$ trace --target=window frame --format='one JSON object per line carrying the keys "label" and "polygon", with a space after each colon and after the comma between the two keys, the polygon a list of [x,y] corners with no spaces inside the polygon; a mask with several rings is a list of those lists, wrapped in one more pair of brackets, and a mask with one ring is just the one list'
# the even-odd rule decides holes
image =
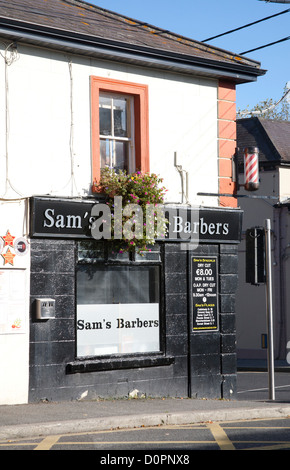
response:
{"label": "window frame", "polygon": [[[76,336],[76,359],[81,360],[92,359],[99,360],[113,358],[159,355],[163,353],[162,344],[160,278],[160,265],[151,263],[146,265],[106,263],[90,264],[82,263],[77,265],[76,276],[77,284],[86,274],[94,275],[98,278],[105,276],[108,280],[108,290],[106,290],[109,299],[99,302],[79,303],[79,298],[77,290],[77,320],[85,318],[88,307],[90,318],[94,322],[105,321],[98,332],[98,339],[91,346],[86,341],[82,344],[82,335],[86,328],[79,332],[77,323]],[[135,280],[134,273],[141,276],[145,273],[148,279],[147,301],[137,300],[133,302],[124,299],[118,303],[111,300],[111,295],[116,289],[116,284],[112,283],[112,273],[114,280],[119,274],[126,283]],[[128,330],[122,327],[118,331],[115,326],[116,314],[116,308],[119,312],[119,307],[123,308],[122,312],[125,316],[123,325],[128,320],[136,325],[137,315],[141,321],[151,320],[158,321],[158,326],[149,330],[146,326],[142,328],[142,337],[138,328],[134,326]],[[140,313],[135,315],[140,307],[143,312],[145,307],[145,318]],[[132,335],[133,344],[128,343],[127,335]],[[140,348],[140,340],[143,345],[145,349]],[[111,326],[107,328],[107,320]],[[128,318],[128,308],[131,314]],[[109,340],[115,340],[111,345]],[[112,339],[111,332],[115,333]],[[82,287],[79,293],[83,293]]]}
{"label": "window frame", "polygon": [[[108,257],[108,251],[105,247],[105,258],[101,260],[96,259],[96,264],[114,264],[121,265],[126,264],[141,265],[159,265],[160,292],[159,317],[160,321],[160,351],[149,353],[131,353],[115,354],[107,356],[101,356],[77,357],[77,339],[75,335],[75,359],[66,365],[66,373],[71,374],[104,372],[108,371],[111,373],[119,370],[138,369],[171,366],[175,360],[174,356],[168,353],[166,346],[166,331],[165,308],[164,298],[165,294],[164,281],[165,277],[164,270],[164,247],[162,243],[160,245],[160,253],[161,257],[159,261],[137,261],[134,256],[123,261],[110,259]],[[90,264],[92,260],[88,259],[78,260],[78,249],[76,243],[75,248],[75,271],[77,268],[78,264]],[[75,305],[77,304],[76,291],[75,293]],[[75,329],[78,327],[75,322]]]}
{"label": "window frame", "polygon": [[[77,326],[76,326],[75,349],[75,357],[76,361],[81,362],[86,360],[106,362],[108,360],[116,360],[116,366],[118,369],[118,361],[126,361],[126,358],[130,358],[134,357],[139,359],[151,357],[152,358],[156,357],[165,358],[165,328],[164,309],[163,298],[164,294],[163,281],[163,277],[164,277],[162,260],[163,256],[162,244],[156,246],[154,252],[159,254],[158,259],[142,259],[135,253],[131,253],[127,256],[122,258],[114,255],[108,247],[106,243],[102,241],[92,241],[96,249],[100,251],[101,255],[94,260],[93,258],[83,258],[79,259],[79,243],[76,243],[76,263],[75,267],[76,279],[77,283],[77,273],[78,267],[84,265],[96,267],[112,266],[119,267],[129,266],[134,267],[158,267],[159,299],[159,350],[142,352],[122,353],[113,353],[106,355],[80,356],[77,355]],[[75,296],[76,308],[78,303],[77,292],[77,284]]]}
{"label": "window frame", "polygon": [[[113,93],[104,92],[100,92],[100,98],[105,98],[110,99],[111,103],[111,107],[109,108],[111,112],[111,130],[110,134],[102,134],[99,131],[99,138],[100,142],[108,142],[110,150],[110,159],[112,164],[112,159],[116,153],[116,144],[119,143],[127,144],[128,160],[128,169],[127,171],[131,173],[135,171],[136,167],[135,149],[134,128],[134,100],[131,95],[124,95]],[[114,100],[123,99],[124,97],[126,100],[126,136],[116,136],[114,130],[114,111],[113,104]],[[99,100],[99,110],[102,106]],[[101,154],[101,149],[100,151],[100,157],[102,161]]]}
{"label": "window frame", "polygon": [[135,153],[135,166],[136,170],[145,173],[150,171],[149,156],[149,110],[148,89],[147,85],[94,76],[90,76],[91,103],[91,133],[92,167],[92,180],[94,188],[94,183],[98,183],[100,179],[101,164],[100,159],[100,145],[99,122],[99,97],[101,92],[131,96],[134,101],[134,131]]}

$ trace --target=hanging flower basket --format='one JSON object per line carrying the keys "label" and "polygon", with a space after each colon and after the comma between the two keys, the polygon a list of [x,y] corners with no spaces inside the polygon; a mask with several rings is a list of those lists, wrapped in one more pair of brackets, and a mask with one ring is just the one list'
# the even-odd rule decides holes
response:
{"label": "hanging flower basket", "polygon": [[[164,202],[164,197],[167,190],[161,185],[163,181],[158,175],[138,172],[132,174],[128,174],[124,171],[120,171],[116,172],[109,168],[101,169],[101,175],[100,182],[94,185],[94,191],[105,195],[106,199],[106,203],[109,207],[111,212],[111,241],[114,249],[120,252],[137,250],[139,252],[150,250],[149,246],[154,244],[156,239],[164,238],[166,232],[167,222],[162,209]],[[115,239],[114,236],[117,225],[122,227],[122,235],[120,239]],[[116,214],[115,207],[116,200],[119,205],[119,210]]]}

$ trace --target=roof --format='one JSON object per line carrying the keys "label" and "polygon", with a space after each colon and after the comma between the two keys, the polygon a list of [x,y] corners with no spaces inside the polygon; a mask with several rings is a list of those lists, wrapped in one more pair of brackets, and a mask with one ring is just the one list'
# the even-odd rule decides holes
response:
{"label": "roof", "polygon": [[243,155],[243,148],[251,146],[255,146],[259,148],[259,159],[260,163],[265,165],[278,164],[290,164],[290,121],[284,121],[263,119],[256,117],[237,120],[237,145],[239,148],[239,162],[242,163]]}
{"label": "roof", "polygon": [[9,38],[15,41],[20,41],[78,52],[89,55],[104,56],[110,59],[115,59],[158,67],[175,69],[183,72],[192,73],[228,78],[238,83],[253,81],[265,73],[259,62],[176,34],[148,24],[110,11],[80,0],[0,0],[0,36]]}

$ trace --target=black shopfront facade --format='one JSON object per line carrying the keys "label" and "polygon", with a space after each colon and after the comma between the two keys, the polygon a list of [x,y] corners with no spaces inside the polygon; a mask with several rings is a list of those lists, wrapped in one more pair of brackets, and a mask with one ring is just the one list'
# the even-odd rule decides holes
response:
{"label": "black shopfront facade", "polygon": [[[80,399],[113,398],[128,397],[133,390],[138,390],[139,396],[153,397],[236,398],[236,353],[235,296],[238,280],[238,258],[237,249],[241,234],[242,212],[238,209],[210,208],[199,209],[180,207],[174,208],[171,226],[173,230],[165,240],[159,241],[143,257],[137,253],[114,253],[106,241],[93,239],[90,230],[92,208],[96,203],[96,198],[80,200],[34,197],[30,201],[30,245],[31,251],[30,306],[30,345],[29,402],[42,400],[55,401]],[[198,234],[197,238],[187,238],[189,234]]]}

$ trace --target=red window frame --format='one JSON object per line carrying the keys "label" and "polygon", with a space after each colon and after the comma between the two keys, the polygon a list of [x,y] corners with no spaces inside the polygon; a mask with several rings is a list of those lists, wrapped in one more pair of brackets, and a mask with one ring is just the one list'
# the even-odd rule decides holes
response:
{"label": "red window frame", "polygon": [[91,95],[91,125],[92,147],[92,173],[93,185],[99,182],[100,178],[100,150],[99,127],[99,96],[101,92],[107,92],[130,95],[134,98],[134,112],[135,144],[135,152],[136,170],[145,173],[150,171],[149,152],[149,117],[148,94],[148,86],[140,84],[93,76],[90,81]]}

